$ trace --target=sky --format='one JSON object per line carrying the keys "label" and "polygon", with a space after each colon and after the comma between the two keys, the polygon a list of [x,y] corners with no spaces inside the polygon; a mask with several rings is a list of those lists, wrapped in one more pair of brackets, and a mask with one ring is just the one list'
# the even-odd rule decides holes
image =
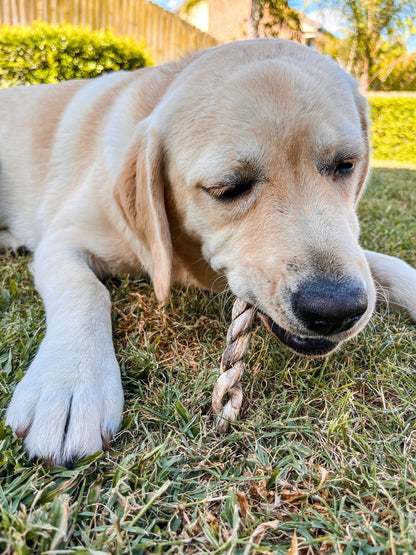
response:
{"label": "sky", "polygon": [[[345,22],[343,22],[341,14],[335,12],[330,10],[318,10],[318,2],[308,0],[305,14],[319,23],[326,29],[333,34],[338,37],[342,36],[342,30],[346,27]],[[174,9],[180,5],[183,0],[152,0],[152,2],[157,4],[168,10]],[[289,5],[299,11],[303,9],[304,0],[289,0]],[[408,52],[416,51],[416,37],[414,36],[408,40]]]}

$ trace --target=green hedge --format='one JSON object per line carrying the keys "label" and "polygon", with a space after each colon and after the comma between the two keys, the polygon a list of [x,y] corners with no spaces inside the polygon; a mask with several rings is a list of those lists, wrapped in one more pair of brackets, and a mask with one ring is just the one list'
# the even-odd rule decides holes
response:
{"label": "green hedge", "polygon": [[416,96],[408,97],[393,96],[383,97],[377,97],[369,95],[368,99],[370,103],[372,123],[372,129],[371,134],[373,150],[372,155],[375,159],[399,162],[408,162],[416,164]]}
{"label": "green hedge", "polygon": [[92,31],[87,27],[78,27],[66,24],[52,25],[37,21],[31,26],[12,26],[4,25],[0,27],[0,83],[1,87],[23,84],[50,83],[71,79],[90,78],[111,71],[122,69],[135,69],[152,63],[143,44],[136,41],[132,38],[117,37],[110,31]]}

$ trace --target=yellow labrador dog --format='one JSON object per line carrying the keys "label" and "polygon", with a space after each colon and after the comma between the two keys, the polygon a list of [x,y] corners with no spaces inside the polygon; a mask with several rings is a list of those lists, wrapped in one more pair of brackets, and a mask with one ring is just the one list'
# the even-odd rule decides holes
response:
{"label": "yellow labrador dog", "polygon": [[416,270],[394,258],[361,250],[358,241],[359,229],[355,208],[364,186],[369,163],[366,105],[354,80],[328,58],[294,42],[270,39],[232,43],[205,51],[187,60],[159,67],[110,74],[93,80],[1,90],[0,99],[0,244],[8,249],[24,245],[34,252],[33,274],[46,308],[47,331],[36,357],[16,389],[7,412],[7,423],[24,439],[29,457],[44,457],[54,463],[66,463],[106,447],[120,424],[124,398],[112,340],[109,294],[99,278],[144,269],[151,275],[158,300],[165,300],[173,282],[192,283],[208,289],[221,282],[262,312],[272,332],[296,353],[312,356],[325,355],[364,329],[376,304],[373,277],[385,288],[384,296],[416,317]]}

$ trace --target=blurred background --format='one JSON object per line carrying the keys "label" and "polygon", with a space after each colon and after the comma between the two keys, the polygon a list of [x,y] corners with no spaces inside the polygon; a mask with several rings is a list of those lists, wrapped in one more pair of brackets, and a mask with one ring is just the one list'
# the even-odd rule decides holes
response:
{"label": "blurred background", "polygon": [[295,40],[330,55],[359,80],[363,91],[416,91],[416,0],[332,0],[326,1],[282,0],[157,0],[153,3],[143,0],[0,0],[0,23],[26,25],[38,20],[54,24],[65,22],[69,24],[90,26],[92,30],[112,29],[116,35],[127,35],[144,42],[155,63],[162,63],[175,60],[194,51],[221,43],[258,37],[273,36]]}

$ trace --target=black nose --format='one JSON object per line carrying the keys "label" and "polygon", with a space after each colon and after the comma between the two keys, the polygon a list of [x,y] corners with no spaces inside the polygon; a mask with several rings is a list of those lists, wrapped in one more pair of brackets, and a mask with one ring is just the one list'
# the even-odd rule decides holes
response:
{"label": "black nose", "polygon": [[295,313],[303,322],[310,331],[326,336],[348,330],[358,321],[365,312],[368,304],[366,292],[361,284],[351,280],[336,282],[330,280],[315,278],[304,283],[292,297],[292,306]]}

